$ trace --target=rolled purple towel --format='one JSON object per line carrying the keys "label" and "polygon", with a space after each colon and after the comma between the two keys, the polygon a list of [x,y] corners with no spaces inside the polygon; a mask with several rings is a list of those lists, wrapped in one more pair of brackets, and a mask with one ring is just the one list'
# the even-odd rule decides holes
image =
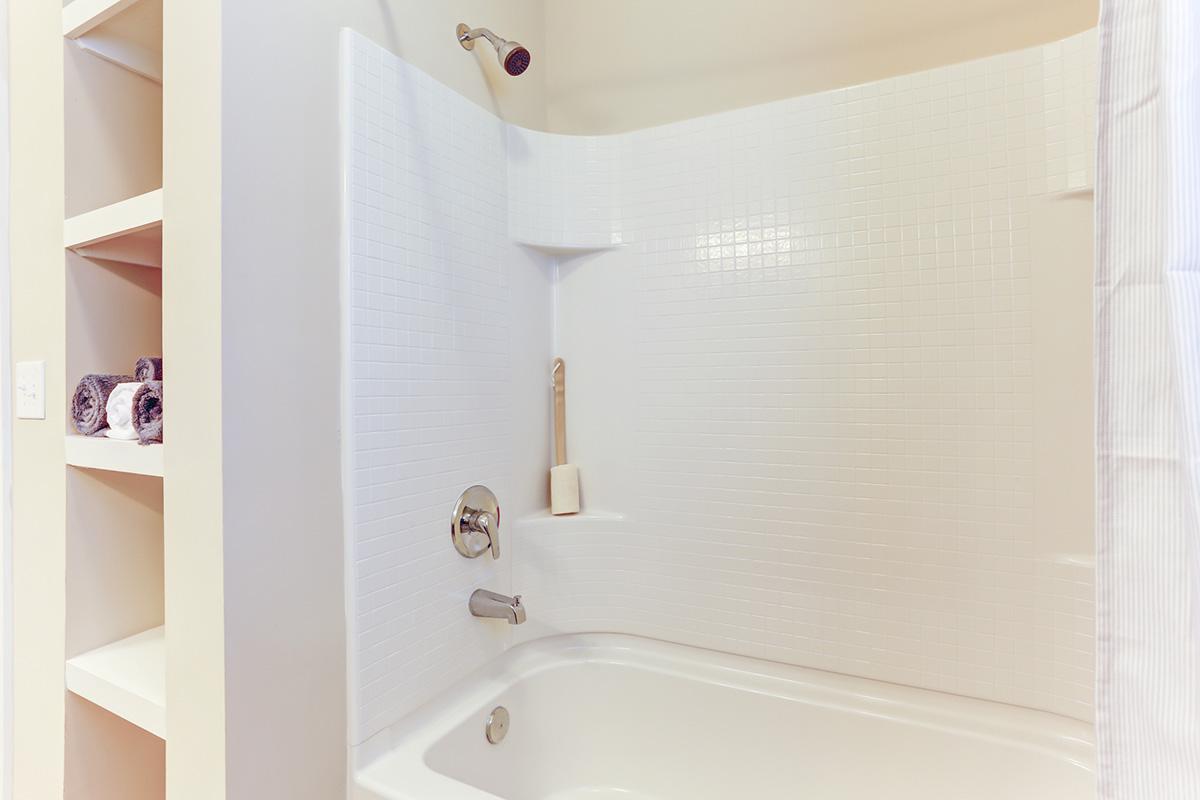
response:
{"label": "rolled purple towel", "polygon": [[109,396],[118,383],[134,381],[130,376],[103,374],[87,374],[80,380],[73,396],[71,407],[72,420],[77,431],[82,435],[89,436],[95,435],[107,427],[106,407]]}
{"label": "rolled purple towel", "polygon": [[146,445],[163,441],[163,381],[146,381],[135,392],[132,403],[133,408],[132,421],[133,427],[138,436],[139,444]]}
{"label": "rolled purple towel", "polygon": [[163,361],[161,357],[155,357],[143,356],[138,359],[136,363],[134,372],[135,380],[139,382],[154,381],[163,381]]}

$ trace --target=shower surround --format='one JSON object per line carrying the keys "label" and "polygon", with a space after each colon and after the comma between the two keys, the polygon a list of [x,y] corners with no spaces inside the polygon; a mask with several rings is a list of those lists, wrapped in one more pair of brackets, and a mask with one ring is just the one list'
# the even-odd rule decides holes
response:
{"label": "shower surround", "polygon": [[[599,631],[629,634],[1021,705],[1090,720],[1092,665],[1091,505],[1066,506],[1040,476],[1057,470],[1065,482],[1090,482],[1091,454],[1038,447],[1060,425],[1089,424],[1085,393],[1075,422],[1042,415],[1035,377],[1056,371],[1040,343],[1057,336],[1050,298],[1034,243],[1048,203],[1079,201],[1092,187],[1095,36],[1091,33],[1013,54],[615,136],[569,137],[511,128],[360,35],[343,38],[346,142],[346,469],[351,668],[351,743],[364,759],[387,748],[389,727],[515,643],[549,634]],[[550,358],[568,360],[572,459],[581,466],[584,513],[568,519],[545,515]],[[492,486],[503,506],[504,559],[466,561],[450,547],[445,522],[459,492],[474,482]],[[469,617],[465,599],[478,587],[525,596],[529,623],[496,627]]]}

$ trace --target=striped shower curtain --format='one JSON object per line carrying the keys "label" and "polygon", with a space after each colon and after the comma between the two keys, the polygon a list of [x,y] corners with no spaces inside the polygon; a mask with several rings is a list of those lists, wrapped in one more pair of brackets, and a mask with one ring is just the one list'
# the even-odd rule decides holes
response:
{"label": "striped shower curtain", "polygon": [[1097,741],[1099,797],[1114,800],[1197,800],[1200,796],[1200,313],[1200,0],[1102,0],[1096,195],[1097,261],[1095,289],[1097,381]]}

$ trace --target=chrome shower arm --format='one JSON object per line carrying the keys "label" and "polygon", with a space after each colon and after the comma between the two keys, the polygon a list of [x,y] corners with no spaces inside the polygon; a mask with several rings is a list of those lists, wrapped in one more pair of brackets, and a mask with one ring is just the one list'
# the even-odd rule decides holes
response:
{"label": "chrome shower arm", "polygon": [[481,37],[485,38],[498,50],[507,42],[486,28],[475,28],[460,32],[458,37],[461,44],[469,49],[474,40]]}

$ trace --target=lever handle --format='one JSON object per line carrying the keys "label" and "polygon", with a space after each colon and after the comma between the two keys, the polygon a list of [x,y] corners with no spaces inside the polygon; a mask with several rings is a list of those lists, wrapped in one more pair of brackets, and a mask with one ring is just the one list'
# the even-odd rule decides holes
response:
{"label": "lever handle", "polygon": [[486,536],[494,560],[498,560],[500,556],[499,547],[500,546],[498,529],[493,533],[494,524],[490,514],[485,511],[481,511],[476,514],[474,529],[478,532]]}
{"label": "lever handle", "polygon": [[454,548],[465,558],[478,558],[486,549],[491,549],[493,558],[498,560],[500,556],[500,510],[495,495],[485,487],[476,485],[467,489],[459,498],[451,518],[451,535]]}

